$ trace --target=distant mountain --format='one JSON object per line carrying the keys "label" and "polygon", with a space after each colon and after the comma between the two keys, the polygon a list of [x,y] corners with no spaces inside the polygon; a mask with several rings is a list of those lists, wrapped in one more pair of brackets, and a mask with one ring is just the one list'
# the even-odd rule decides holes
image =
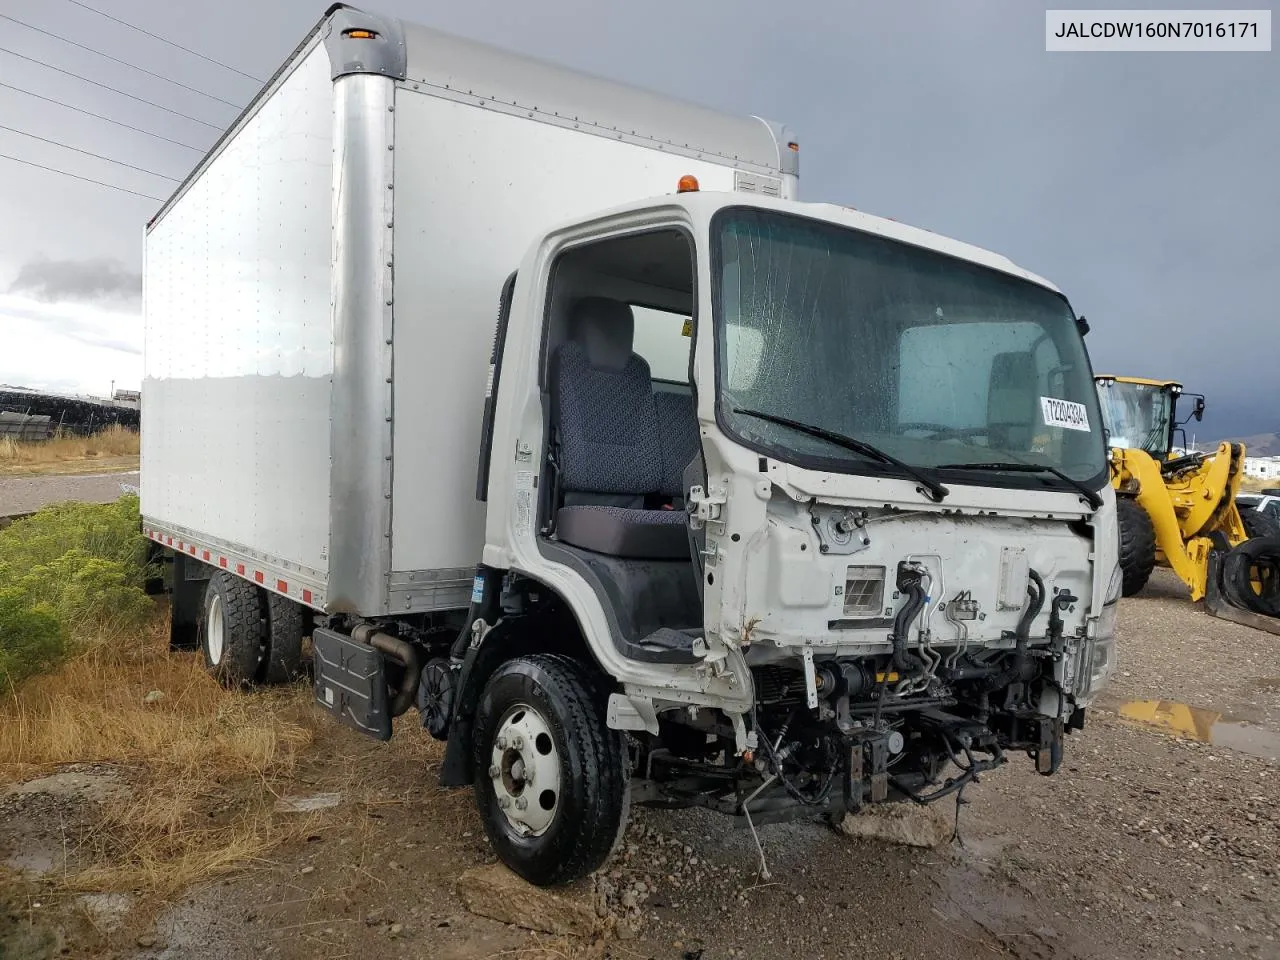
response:
{"label": "distant mountain", "polygon": [[1280,456],[1280,432],[1275,433],[1265,433],[1248,436],[1230,438],[1245,445],[1247,455],[1264,457],[1269,456]]}

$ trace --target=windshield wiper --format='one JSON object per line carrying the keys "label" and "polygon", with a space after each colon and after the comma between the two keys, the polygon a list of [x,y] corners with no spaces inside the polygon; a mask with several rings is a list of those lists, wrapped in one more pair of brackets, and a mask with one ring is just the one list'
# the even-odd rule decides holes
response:
{"label": "windshield wiper", "polygon": [[1010,461],[1008,462],[987,462],[940,464],[935,469],[943,469],[1022,472],[1027,473],[1049,473],[1073,487],[1088,503],[1092,509],[1096,510],[1102,505],[1102,499],[1098,493],[1055,467],[1042,464],[1037,464],[1020,461]]}
{"label": "windshield wiper", "polygon": [[740,408],[733,408],[734,413],[756,418],[787,427],[826,441],[884,464],[895,466],[918,481],[934,502],[941,502],[950,492],[947,487],[918,469],[866,442],[820,427],[762,411]]}

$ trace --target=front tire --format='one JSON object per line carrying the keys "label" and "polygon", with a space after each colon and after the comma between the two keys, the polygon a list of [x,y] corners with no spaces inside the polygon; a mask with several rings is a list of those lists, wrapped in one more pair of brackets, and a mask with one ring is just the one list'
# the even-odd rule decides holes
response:
{"label": "front tire", "polygon": [[1125,597],[1133,596],[1141,591],[1147,583],[1155,566],[1156,552],[1155,531],[1150,517],[1140,504],[1128,497],[1118,497],[1116,502],[1119,533],[1119,561],[1122,573],[1122,592]]}
{"label": "front tire", "polygon": [[262,593],[256,586],[219,569],[210,579],[205,592],[199,625],[199,639],[207,670],[227,688],[252,685],[264,656],[267,637],[266,622]]}
{"label": "front tire", "polygon": [[593,872],[605,862],[624,825],[629,786],[629,769],[623,735],[606,727],[604,698],[577,662],[565,656],[543,654],[514,659],[500,666],[488,680],[477,706],[475,732],[475,795],[485,830],[500,859],[517,874],[539,887],[567,883]]}

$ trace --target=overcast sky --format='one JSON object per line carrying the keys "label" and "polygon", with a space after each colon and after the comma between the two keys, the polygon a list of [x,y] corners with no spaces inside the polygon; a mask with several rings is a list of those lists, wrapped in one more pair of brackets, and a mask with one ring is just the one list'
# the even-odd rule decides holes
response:
{"label": "overcast sky", "polygon": [[[802,198],[843,203],[986,246],[1055,281],[1093,325],[1089,346],[1098,371],[1177,377],[1211,398],[1201,435],[1280,431],[1280,54],[1049,54],[1044,51],[1044,7],[1026,2],[766,2],[762,0],[602,3],[597,0],[473,0],[455,5],[376,0],[369,7],[733,112],[785,120],[801,135]],[[140,282],[143,225],[158,203],[0,160],[0,381],[104,393],[111,385],[136,387],[141,377]],[[101,113],[201,149],[236,115],[236,109],[0,19],[0,46],[78,73],[208,123],[184,119],[0,52],[0,80]],[[213,6],[188,0],[84,0],[260,78],[268,76],[321,15],[328,0],[224,0]],[[258,84],[97,16],[68,0],[0,0],[0,11],[239,105],[251,98]],[[0,123],[180,179],[201,153],[107,124],[0,86]],[[0,129],[0,152],[163,197],[173,184]]]}

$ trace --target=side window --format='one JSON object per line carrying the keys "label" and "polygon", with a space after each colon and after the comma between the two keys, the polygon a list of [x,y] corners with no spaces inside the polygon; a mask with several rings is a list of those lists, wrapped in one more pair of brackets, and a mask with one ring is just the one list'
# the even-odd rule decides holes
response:
{"label": "side window", "polygon": [[689,378],[689,366],[692,341],[690,334],[690,318],[684,314],[633,304],[631,306],[635,322],[633,351],[648,362],[653,379],[687,384]]}

